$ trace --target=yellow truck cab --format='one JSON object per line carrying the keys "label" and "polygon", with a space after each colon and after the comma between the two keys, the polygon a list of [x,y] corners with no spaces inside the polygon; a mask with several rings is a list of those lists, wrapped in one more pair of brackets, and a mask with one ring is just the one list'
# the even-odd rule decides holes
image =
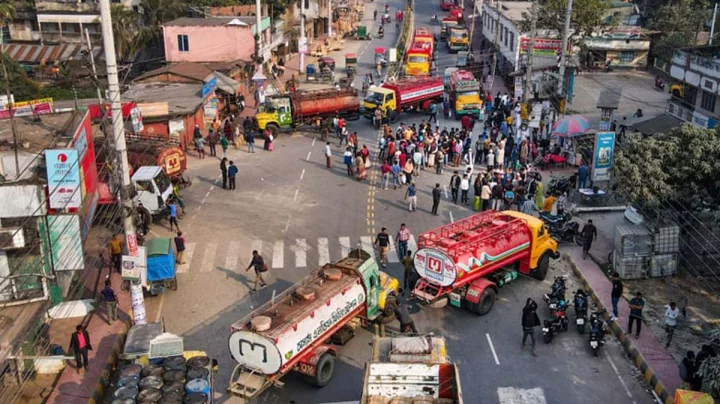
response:
{"label": "yellow truck cab", "polygon": [[558,244],[556,240],[551,237],[547,228],[542,220],[536,217],[532,216],[516,211],[507,210],[502,213],[519,218],[526,222],[527,226],[530,231],[531,237],[531,250],[529,260],[529,264],[530,268],[534,268],[538,267],[539,262],[543,257],[545,252],[549,251],[552,258],[557,259],[560,255],[557,250]]}
{"label": "yellow truck cab", "polygon": [[463,26],[459,26],[455,27],[449,27],[448,46],[451,53],[461,51],[465,51],[469,50],[469,39],[468,30]]}
{"label": "yellow truck cab", "polygon": [[363,102],[363,106],[366,111],[373,111],[378,108],[385,112],[396,110],[397,102],[394,91],[389,89],[377,86],[369,88],[366,96]]}

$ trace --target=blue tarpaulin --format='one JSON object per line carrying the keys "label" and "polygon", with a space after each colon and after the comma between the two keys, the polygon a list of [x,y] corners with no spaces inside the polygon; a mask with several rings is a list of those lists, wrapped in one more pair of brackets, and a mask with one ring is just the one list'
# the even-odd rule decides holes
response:
{"label": "blue tarpaulin", "polygon": [[146,241],[145,245],[147,249],[147,281],[156,281],[175,278],[175,256],[169,238],[156,238]]}

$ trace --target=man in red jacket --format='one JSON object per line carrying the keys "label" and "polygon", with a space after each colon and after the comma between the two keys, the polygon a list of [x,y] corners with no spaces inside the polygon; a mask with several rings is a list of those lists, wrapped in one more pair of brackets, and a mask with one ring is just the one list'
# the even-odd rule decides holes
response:
{"label": "man in red jacket", "polygon": [[88,351],[92,349],[90,341],[89,335],[82,325],[77,325],[76,332],[72,334],[69,349],[69,351],[74,351],[77,366],[76,370],[79,375],[81,369],[88,367]]}

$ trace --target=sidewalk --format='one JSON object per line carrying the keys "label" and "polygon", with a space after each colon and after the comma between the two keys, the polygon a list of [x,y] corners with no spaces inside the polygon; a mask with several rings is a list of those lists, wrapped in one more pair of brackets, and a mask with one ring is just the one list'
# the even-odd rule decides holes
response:
{"label": "sidewalk", "polygon": [[[681,386],[677,364],[670,354],[663,349],[663,343],[648,329],[643,330],[638,340],[624,333],[628,325],[629,305],[625,299],[621,299],[618,305],[619,320],[608,323],[615,334],[632,358],[644,377],[664,403],[672,404],[675,390]],[[591,290],[594,300],[607,311],[608,316],[612,313],[611,296],[612,283],[592,259],[582,260],[582,251],[580,247],[572,247],[563,250],[571,262],[574,269]]]}
{"label": "sidewalk", "polygon": [[[46,403],[51,404],[81,404],[102,402],[103,390],[109,379],[118,352],[122,349],[124,338],[131,320],[129,316],[130,308],[130,296],[128,292],[122,292],[119,286],[122,281],[120,274],[112,274],[112,284],[118,298],[118,314],[119,320],[108,326],[104,307],[100,306],[91,316],[86,328],[90,336],[91,345],[93,350],[89,351],[89,368],[78,375],[74,360],[67,363]],[[95,284],[97,280],[97,271],[93,268],[89,268],[82,278],[85,288],[84,298],[94,298]],[[64,349],[68,347],[70,333],[74,332],[74,328],[77,324],[73,322],[63,322],[62,326],[69,330],[53,330],[57,332],[67,332],[67,341],[62,342]],[[102,288],[107,268],[103,268],[100,278],[100,289]]]}

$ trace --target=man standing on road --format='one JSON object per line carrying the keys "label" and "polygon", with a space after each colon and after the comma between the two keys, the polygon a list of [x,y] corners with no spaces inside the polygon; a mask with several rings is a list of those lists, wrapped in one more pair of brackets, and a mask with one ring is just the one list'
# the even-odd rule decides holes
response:
{"label": "man standing on road", "polygon": [[623,287],[622,283],[619,278],[619,274],[616,272],[614,272],[612,278],[612,289],[611,293],[612,311],[612,315],[611,322],[618,318],[618,304],[619,300],[622,296],[623,292]]}
{"label": "man standing on road", "polygon": [[531,353],[533,356],[537,356],[535,349],[534,327],[538,326],[541,324],[538,316],[536,312],[537,308],[537,304],[532,298],[528,298],[525,306],[522,310],[522,319],[523,335],[521,348],[525,352],[525,345],[527,337],[529,336],[531,340]]}
{"label": "man standing on road", "polygon": [[174,239],[177,254],[176,259],[176,263],[181,265],[186,263],[183,261],[185,249],[185,238],[181,235],[184,234],[180,231],[178,231],[176,236]]}
{"label": "man standing on road", "polygon": [[416,189],[414,181],[412,181],[408,187],[406,191],[405,199],[408,200],[409,211],[412,212],[416,211],[417,202]]}
{"label": "man standing on road", "polygon": [[223,152],[223,157],[224,159],[227,155],[227,152],[229,144],[229,143],[228,139],[224,136],[222,136],[220,140],[220,144]]}
{"label": "man standing on road", "polygon": [[642,323],[642,311],[644,307],[645,303],[641,292],[637,292],[635,298],[631,299],[629,303],[630,311],[627,334],[632,335],[633,322],[637,322],[637,327],[636,331],[635,338],[638,339],[640,334]]}
{"label": "man standing on road", "polygon": [[331,169],[332,167],[332,157],[330,145],[330,142],[326,142],[325,148],[324,149],[324,153],[326,157],[326,164],[327,168]]}
{"label": "man standing on road", "polygon": [[210,131],[207,138],[208,144],[209,146],[210,156],[217,156],[216,150],[217,140],[217,135],[214,131],[210,130]]}
{"label": "man standing on road", "polygon": [[76,331],[71,336],[69,351],[73,351],[77,363],[76,372],[79,374],[83,368],[87,369],[88,365],[88,351],[92,350],[89,335],[82,325],[76,325]]}
{"label": "man standing on road", "polygon": [[262,275],[262,273],[267,272],[268,268],[264,261],[263,257],[259,253],[256,249],[252,253],[253,257],[249,265],[246,269],[246,273],[251,267],[254,267],[255,275],[256,275],[253,288],[252,287],[251,292],[256,292],[259,281],[261,284],[261,288],[266,286],[267,284]]}
{"label": "man standing on road", "polygon": [[222,187],[223,189],[227,189],[228,176],[228,172],[227,163],[228,159],[225,157],[223,157],[220,164],[220,168],[222,176]]}
{"label": "man standing on road", "polygon": [[378,247],[380,252],[380,259],[382,267],[385,268],[387,261],[387,253],[389,248],[390,240],[385,227],[383,227],[380,233],[378,233],[375,240],[374,245]]}
{"label": "man standing on road", "polygon": [[112,321],[116,321],[118,317],[117,312],[117,296],[112,288],[110,279],[105,280],[105,286],[101,293],[102,302],[103,301],[107,311],[107,315],[106,319],[109,326]]}
{"label": "man standing on road", "polygon": [[343,156],[343,161],[347,168],[347,174],[352,177],[353,175],[352,164],[353,158],[353,154],[350,147],[347,147],[345,152]]}
{"label": "man standing on road", "polygon": [[583,228],[581,231],[581,236],[583,240],[583,259],[586,259],[590,249],[593,241],[597,239],[597,230],[593,223],[591,218]]}
{"label": "man standing on road", "polygon": [[670,302],[669,306],[664,306],[666,307],[665,318],[665,325],[667,336],[665,348],[669,348],[671,342],[677,325],[677,318],[680,314],[680,310],[676,306],[676,302]]}
{"label": "man standing on road", "polygon": [[238,168],[235,166],[233,160],[228,163],[230,164],[228,168],[229,188],[231,190],[235,190],[236,188],[236,176],[238,172]]}
{"label": "man standing on road", "polygon": [[450,183],[452,197],[454,204],[457,204],[458,195],[461,183],[461,179],[457,170],[456,170],[451,178]]}
{"label": "man standing on road", "polygon": [[254,140],[254,135],[252,131],[248,131],[246,135],[247,148],[247,152],[250,153],[255,153],[254,146],[255,138]]}
{"label": "man standing on road", "polygon": [[112,266],[115,271],[119,273],[121,272],[122,250],[122,242],[118,233],[109,241],[108,245]]}
{"label": "man standing on road", "polygon": [[174,199],[173,200],[171,196],[168,201],[168,205],[170,217],[169,218],[170,231],[172,232],[173,230],[173,225],[177,231],[180,231],[179,226],[177,219],[177,204]]}
{"label": "man standing on road", "polygon": [[432,103],[430,106],[430,118],[428,122],[430,123],[434,121],[436,123],[438,122],[437,115],[438,110],[438,106],[437,103]]}
{"label": "man standing on road", "polygon": [[414,261],[412,255],[412,251],[408,250],[402,261],[404,269],[403,280],[403,289],[409,292],[412,287],[414,287],[414,281],[415,277],[414,270]]}
{"label": "man standing on road", "polygon": [[469,202],[468,193],[470,186],[470,180],[468,174],[464,174],[461,180],[460,186],[461,190],[461,203],[467,205]]}
{"label": "man standing on road", "polygon": [[436,185],[432,192],[433,203],[431,213],[436,216],[438,215],[438,209],[441,198],[441,194],[440,185],[439,183],[436,183]]}
{"label": "man standing on road", "polygon": [[142,229],[142,234],[145,235],[149,232],[149,227],[152,221],[152,216],[147,208],[141,203],[139,203],[136,209],[140,218]]}
{"label": "man standing on road", "polygon": [[408,244],[411,234],[410,230],[406,227],[405,223],[402,223],[397,233],[396,238],[398,245],[398,254],[400,258],[405,257],[407,252]]}
{"label": "man standing on road", "polygon": [[579,167],[577,171],[578,177],[578,189],[585,189],[586,187],[586,183],[589,176],[589,169],[586,163],[584,161],[580,167]]}

